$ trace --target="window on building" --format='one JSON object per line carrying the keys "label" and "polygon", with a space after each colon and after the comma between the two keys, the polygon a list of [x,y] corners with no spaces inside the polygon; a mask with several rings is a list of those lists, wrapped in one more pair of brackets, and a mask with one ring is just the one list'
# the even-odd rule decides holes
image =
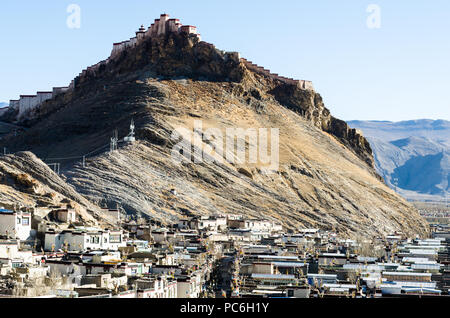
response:
{"label": "window on building", "polygon": [[28,226],[29,224],[30,219],[28,217],[24,217],[23,219],[22,217],[22,225]]}
{"label": "window on building", "polygon": [[121,243],[122,239],[121,241],[121,235],[119,234],[114,234],[110,235],[110,243]]}

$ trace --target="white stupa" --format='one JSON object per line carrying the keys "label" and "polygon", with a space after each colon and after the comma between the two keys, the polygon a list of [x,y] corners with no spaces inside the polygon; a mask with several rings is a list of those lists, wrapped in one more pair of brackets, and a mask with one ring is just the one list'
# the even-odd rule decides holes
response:
{"label": "white stupa", "polygon": [[130,133],[125,137],[124,138],[124,142],[129,143],[134,143],[136,141],[135,136],[135,129],[134,120],[132,119],[130,126]]}

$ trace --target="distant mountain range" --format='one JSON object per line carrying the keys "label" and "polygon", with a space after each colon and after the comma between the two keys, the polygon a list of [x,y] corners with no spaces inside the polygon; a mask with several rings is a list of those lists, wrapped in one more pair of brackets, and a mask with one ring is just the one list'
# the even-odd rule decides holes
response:
{"label": "distant mountain range", "polygon": [[0,102],[0,108],[8,107],[9,105],[9,104],[4,102]]}
{"label": "distant mountain range", "polygon": [[450,122],[445,120],[415,120],[399,122],[377,121],[352,121],[348,122],[351,127],[361,130],[369,141],[373,149],[376,168],[390,187],[396,189],[398,193],[410,200],[430,201],[443,200],[450,189]]}

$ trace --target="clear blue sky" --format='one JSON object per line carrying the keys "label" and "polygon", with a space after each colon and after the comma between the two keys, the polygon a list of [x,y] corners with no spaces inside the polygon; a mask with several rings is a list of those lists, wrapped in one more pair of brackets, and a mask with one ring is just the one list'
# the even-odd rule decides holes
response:
{"label": "clear blue sky", "polygon": [[[19,94],[32,94],[39,90],[47,90],[54,86],[67,85],[84,68],[109,56],[113,43],[131,38],[142,23],[147,27],[164,11],[185,24],[196,24],[204,40],[215,44],[220,49],[241,52],[242,56],[281,75],[312,81],[334,115],[343,119],[402,120],[424,118],[450,120],[450,0],[421,1],[389,0],[349,0],[345,1],[327,0],[306,1],[300,0],[257,1],[245,0],[210,1],[202,0],[181,1],[177,0],[129,0],[125,1],[85,0],[23,0],[19,1],[3,1],[0,5],[0,37],[2,41],[0,52],[0,101],[18,98]],[[77,3],[81,8],[81,29],[69,29],[66,24],[68,4]],[[365,23],[369,14],[365,10],[371,2],[381,7],[381,29],[369,29]]]}

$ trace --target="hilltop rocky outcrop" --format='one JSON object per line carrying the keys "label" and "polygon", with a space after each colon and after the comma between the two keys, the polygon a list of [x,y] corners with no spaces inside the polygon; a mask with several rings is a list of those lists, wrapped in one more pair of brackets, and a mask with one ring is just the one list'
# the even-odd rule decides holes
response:
{"label": "hilltop rocky outcrop", "polygon": [[[316,91],[250,70],[237,53],[221,51],[192,34],[170,33],[146,39],[138,45],[122,52],[94,72],[87,72],[74,80],[74,89],[45,102],[27,115],[21,123],[27,130],[15,136],[6,136],[0,143],[12,151],[29,150],[48,162],[52,158],[60,158],[64,177],[77,193],[96,205],[120,203],[129,213],[143,214],[163,222],[171,222],[185,214],[237,213],[279,221],[289,228],[304,227],[334,228],[345,236],[385,234],[398,230],[410,234],[426,235],[428,230],[425,222],[414,208],[388,188],[380,179],[373,166],[372,150],[366,139],[344,122],[332,116]],[[171,160],[171,151],[175,142],[171,137],[173,131],[180,126],[192,131],[194,120],[201,120],[205,126],[224,130],[229,127],[256,128],[280,128],[280,169],[274,174],[269,174],[260,164],[191,162],[178,164]],[[113,130],[117,129],[120,136],[126,136],[131,118],[136,122],[138,142],[122,147],[111,154],[105,153]],[[217,149],[218,143],[203,140],[202,145],[211,144]],[[80,163],[80,157],[87,155],[86,166]]]}

